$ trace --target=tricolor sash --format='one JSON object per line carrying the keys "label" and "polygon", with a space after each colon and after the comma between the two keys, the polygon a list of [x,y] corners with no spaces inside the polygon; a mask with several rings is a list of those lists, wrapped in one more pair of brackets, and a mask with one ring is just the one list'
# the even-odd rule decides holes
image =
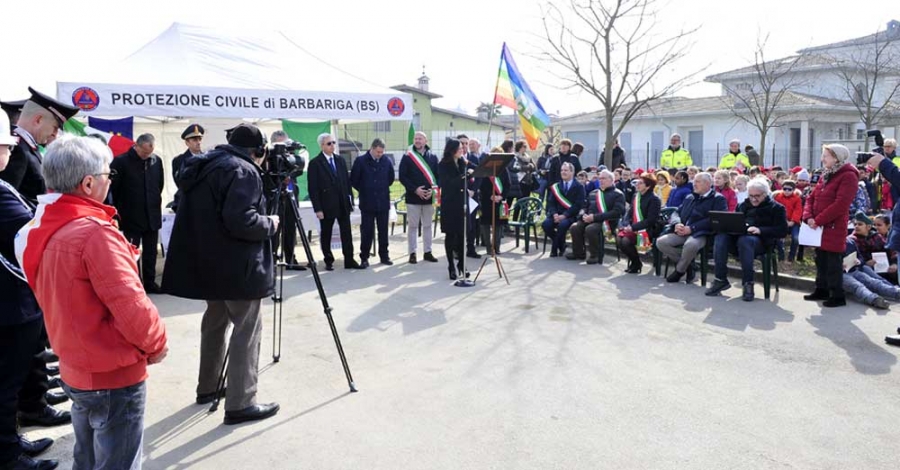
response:
{"label": "tricolor sash", "polygon": [[[641,206],[642,195],[639,191],[636,195],[633,210],[633,215],[634,223],[644,222],[645,218]],[[645,229],[637,232],[637,247],[647,247],[651,246],[650,236],[648,231]]]}
{"label": "tricolor sash", "polygon": [[430,167],[424,157],[417,152],[416,152],[414,147],[410,147],[408,153],[408,154],[414,163],[425,177],[430,187],[436,187],[436,179]]}
{"label": "tricolor sash", "polygon": [[492,177],[494,176],[490,177],[494,191],[495,196],[496,195],[503,195],[503,189],[502,181],[497,177]]}
{"label": "tricolor sash", "polygon": [[[600,214],[604,214],[608,211],[605,199],[603,196],[603,190],[601,189],[596,192],[595,202],[597,207]],[[610,221],[606,219],[603,223],[602,227],[605,234],[608,234],[612,232]]]}
{"label": "tricolor sash", "polygon": [[550,189],[558,204],[567,210],[572,207],[572,203],[564,196],[562,188],[561,183],[555,183]]}

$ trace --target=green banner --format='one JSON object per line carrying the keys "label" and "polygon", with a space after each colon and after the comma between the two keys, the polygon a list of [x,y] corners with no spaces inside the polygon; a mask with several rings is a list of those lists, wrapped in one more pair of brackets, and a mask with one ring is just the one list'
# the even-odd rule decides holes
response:
{"label": "green banner", "polygon": [[[282,120],[282,128],[293,141],[303,143],[307,148],[309,155],[305,157],[308,166],[310,160],[319,154],[321,150],[318,144],[317,139],[320,134],[331,132],[331,125],[329,121],[321,122],[301,123]],[[304,201],[308,200],[307,172],[304,172],[304,174],[297,178],[297,182],[299,193],[299,200]]]}

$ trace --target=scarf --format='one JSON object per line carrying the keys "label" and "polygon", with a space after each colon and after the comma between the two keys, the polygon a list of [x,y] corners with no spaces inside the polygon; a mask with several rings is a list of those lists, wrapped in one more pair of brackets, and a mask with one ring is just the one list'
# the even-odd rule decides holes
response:
{"label": "scarf", "polygon": [[42,256],[51,237],[60,229],[74,220],[84,218],[94,218],[118,226],[113,218],[116,214],[115,208],[81,197],[66,194],[52,193],[38,196],[38,206],[34,218],[19,230],[15,242],[15,249],[16,257],[30,286],[34,289]]}

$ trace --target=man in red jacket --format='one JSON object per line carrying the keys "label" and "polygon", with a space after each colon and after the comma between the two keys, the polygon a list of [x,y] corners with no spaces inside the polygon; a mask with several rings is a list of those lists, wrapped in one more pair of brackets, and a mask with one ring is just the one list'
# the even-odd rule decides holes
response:
{"label": "man in red jacket", "polygon": [[[795,192],[796,184],[793,180],[786,180],[782,186],[782,190],[775,191],[773,195],[774,200],[785,207],[787,219],[788,229],[791,236],[791,243],[788,255],[788,262],[793,263],[799,247],[799,232],[801,224],[803,211],[802,198],[796,190]],[[785,257],[784,248],[784,241],[783,239],[778,242],[779,261],[784,261]]]}
{"label": "man in red jacket", "polygon": [[49,145],[43,164],[44,178],[53,193],[39,196],[37,216],[20,230],[16,242],[16,256],[41,307],[50,341],[60,359],[60,370],[65,390],[72,400],[72,419],[75,435],[74,468],[140,469],[146,392],[147,365],[160,362],[168,354],[166,332],[156,308],[144,292],[136,265],[137,253],[115,226],[115,208],[103,204],[110,186],[110,151],[97,139],[66,135]]}

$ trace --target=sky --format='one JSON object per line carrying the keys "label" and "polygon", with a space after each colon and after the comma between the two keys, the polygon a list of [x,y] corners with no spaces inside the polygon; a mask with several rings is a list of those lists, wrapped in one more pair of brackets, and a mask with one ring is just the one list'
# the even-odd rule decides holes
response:
{"label": "sky", "polygon": [[[547,42],[542,36],[541,8],[548,0],[456,0],[452,2],[428,0],[330,0],[326,2],[259,0],[242,3],[198,0],[188,2],[167,0],[143,1],[42,0],[38,2],[3,1],[0,8],[6,47],[0,55],[5,72],[0,83],[0,100],[25,99],[28,85],[54,95],[56,80],[65,81],[67,71],[101,61],[114,64],[154,38],[174,22],[225,29],[249,35],[262,30],[284,31],[314,54],[379,85],[415,84],[423,69],[430,78],[430,91],[445,96],[434,105],[474,114],[479,103],[492,101],[503,41],[508,44],[521,71],[547,112],[561,116],[600,109],[595,97],[560,88],[563,84],[550,73],[552,65],[535,58]],[[702,82],[702,77],[751,64],[758,33],[769,34],[766,58],[785,57],[800,49],[872,34],[900,15],[895,0],[858,0],[848,4],[807,0],[671,0],[659,3],[656,30],[661,34],[697,27],[690,54],[676,66],[676,71],[700,71],[696,83],[677,94],[690,97],[718,95],[720,86]],[[570,0],[554,2],[564,9]],[[302,89],[302,77],[298,77],[298,89]]]}

